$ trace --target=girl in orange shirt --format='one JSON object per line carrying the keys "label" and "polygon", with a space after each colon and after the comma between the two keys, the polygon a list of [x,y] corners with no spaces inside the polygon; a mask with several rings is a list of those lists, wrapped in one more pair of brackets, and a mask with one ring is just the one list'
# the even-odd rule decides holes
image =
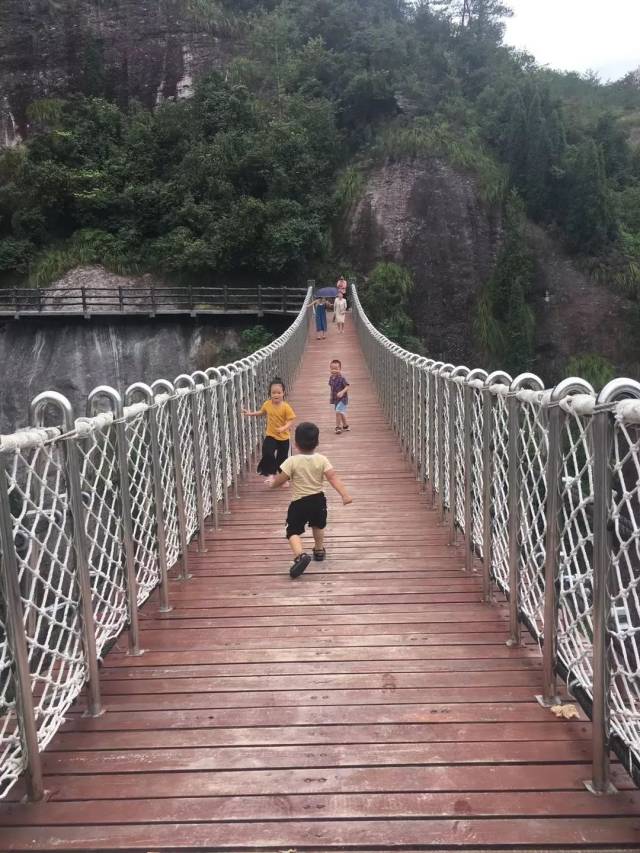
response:
{"label": "girl in orange shirt", "polygon": [[242,408],[242,415],[252,417],[267,416],[265,436],[262,447],[262,457],[257,468],[257,472],[266,478],[266,485],[270,486],[276,474],[280,472],[282,462],[289,456],[290,438],[290,428],[296,417],[295,413],[292,408],[285,400],[285,389],[284,382],[279,378],[274,378],[271,382],[269,388],[269,399],[265,401],[259,410],[253,412]]}

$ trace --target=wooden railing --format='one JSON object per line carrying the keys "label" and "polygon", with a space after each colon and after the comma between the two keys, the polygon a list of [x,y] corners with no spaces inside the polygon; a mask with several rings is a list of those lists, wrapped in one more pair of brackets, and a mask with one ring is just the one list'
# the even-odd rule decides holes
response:
{"label": "wooden railing", "polygon": [[262,287],[245,288],[225,286],[213,287],[87,287],[67,288],[18,288],[0,289],[0,316],[17,318],[35,316],[124,316],[142,315],[151,317],[173,315],[247,314],[261,316],[265,314],[297,314],[306,294],[306,287]]}

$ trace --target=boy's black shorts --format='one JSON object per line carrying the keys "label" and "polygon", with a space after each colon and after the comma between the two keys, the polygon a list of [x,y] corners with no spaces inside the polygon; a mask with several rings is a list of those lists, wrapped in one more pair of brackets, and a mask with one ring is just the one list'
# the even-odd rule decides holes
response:
{"label": "boy's black shorts", "polygon": [[290,503],[287,516],[286,538],[296,535],[302,535],[307,524],[311,527],[322,529],[326,528],[327,518],[327,509],[326,498],[323,492],[304,497]]}

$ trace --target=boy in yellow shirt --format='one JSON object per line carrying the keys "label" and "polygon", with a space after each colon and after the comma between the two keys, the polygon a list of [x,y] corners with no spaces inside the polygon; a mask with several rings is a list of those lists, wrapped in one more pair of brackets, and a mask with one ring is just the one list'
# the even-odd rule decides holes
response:
{"label": "boy in yellow shirt", "polygon": [[281,470],[281,465],[288,456],[290,445],[290,428],[296,417],[294,410],[284,399],[285,395],[285,387],[282,379],[276,378],[270,382],[269,391],[269,399],[265,401],[259,410],[255,411],[242,410],[242,414],[249,417],[266,416],[267,420],[265,435],[262,447],[262,457],[257,468],[257,472],[266,478],[266,486],[271,486],[275,474]]}
{"label": "boy in yellow shirt", "polygon": [[291,481],[293,490],[292,499],[288,509],[286,535],[294,557],[294,561],[289,570],[291,578],[296,578],[304,572],[311,560],[311,556],[303,551],[301,537],[307,524],[311,527],[314,540],[313,555],[315,561],[325,560],[324,535],[327,519],[327,507],[326,498],[322,489],[325,478],[340,495],[344,505],[352,503],[352,499],[343,485],[329,460],[322,454],[315,452],[319,442],[319,429],[314,423],[303,422],[295,429],[295,445],[299,453],[284,460],[281,465],[282,471],[273,480],[272,487],[277,488]]}

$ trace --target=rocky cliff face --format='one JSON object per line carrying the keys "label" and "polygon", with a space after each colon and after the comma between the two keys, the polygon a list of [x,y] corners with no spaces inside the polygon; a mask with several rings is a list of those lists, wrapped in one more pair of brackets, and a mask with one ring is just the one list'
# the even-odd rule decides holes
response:
{"label": "rocky cliff face", "polygon": [[212,69],[222,67],[238,47],[204,29],[187,11],[185,0],[21,0],[3,0],[0,10],[0,146],[15,144],[27,131],[26,107],[35,99],[67,95],[79,91],[91,94],[102,94],[123,104],[134,97],[150,108],[165,99],[188,96],[196,79]]}
{"label": "rocky cliff face", "polygon": [[361,269],[368,272],[379,260],[394,261],[412,270],[416,285],[413,302],[413,314],[419,333],[425,340],[430,357],[462,364],[474,361],[471,328],[473,309],[478,294],[491,272],[500,244],[502,232],[500,219],[481,201],[476,183],[471,177],[458,173],[439,160],[390,163],[371,173],[361,200],[353,210],[348,228],[348,251]]}
{"label": "rocky cliff face", "polygon": [[[501,220],[482,202],[476,181],[435,159],[389,164],[371,171],[361,198],[349,217],[346,250],[365,274],[380,260],[394,261],[412,270],[416,286],[413,299],[413,316],[430,357],[472,367],[483,366],[473,340],[473,318],[478,295],[490,274],[502,240]],[[640,376],[640,340],[633,327],[639,322],[637,305],[599,285],[577,270],[565,253],[542,229],[529,225],[526,235],[536,263],[535,285],[530,300],[536,318],[535,363],[531,366],[550,385],[565,374],[567,360],[572,356],[597,353],[611,360],[620,374]]]}
{"label": "rocky cliff face", "polygon": [[238,329],[223,319],[212,322],[182,319],[178,322],[132,318],[117,323],[97,320],[70,320],[66,319],[41,321],[25,319],[0,322],[0,362],[3,366],[3,379],[0,391],[0,433],[7,433],[28,425],[28,403],[35,395],[45,390],[56,390],[67,396],[73,405],[77,416],[83,415],[87,394],[98,384],[109,384],[122,391],[134,381],[152,382],[159,378],[173,380],[178,374],[222,363],[229,358],[224,354],[238,345]]}

